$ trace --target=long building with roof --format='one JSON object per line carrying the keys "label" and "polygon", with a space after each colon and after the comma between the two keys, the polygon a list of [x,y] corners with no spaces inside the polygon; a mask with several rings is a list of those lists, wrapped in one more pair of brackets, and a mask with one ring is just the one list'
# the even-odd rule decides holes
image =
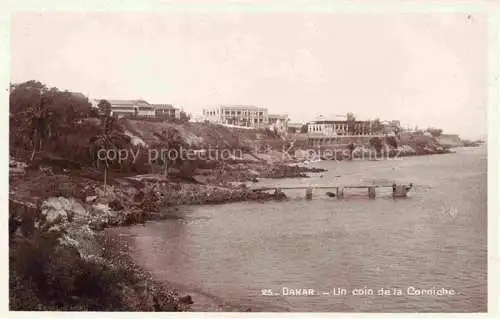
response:
{"label": "long building with roof", "polygon": [[202,114],[204,118],[210,122],[220,124],[225,124],[259,128],[260,127],[267,127],[269,122],[268,112],[267,108],[251,105],[221,105],[216,107],[204,109]]}

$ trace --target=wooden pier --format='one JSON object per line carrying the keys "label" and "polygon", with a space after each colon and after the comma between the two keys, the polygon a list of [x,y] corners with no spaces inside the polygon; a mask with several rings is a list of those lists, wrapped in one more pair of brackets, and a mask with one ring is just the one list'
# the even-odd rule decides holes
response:
{"label": "wooden pier", "polygon": [[376,188],[388,188],[392,189],[393,197],[405,197],[413,185],[411,183],[408,185],[395,184],[391,185],[340,185],[336,186],[332,185],[318,186],[295,186],[273,187],[263,187],[252,189],[252,190],[257,192],[266,191],[275,191],[275,193],[280,192],[283,190],[305,190],[306,199],[312,199],[312,194],[314,189],[330,189],[335,191],[335,193],[329,193],[334,195],[328,196],[332,197],[343,198],[344,196],[344,191],[347,189],[366,189],[368,194],[368,198],[372,199],[376,197]]}

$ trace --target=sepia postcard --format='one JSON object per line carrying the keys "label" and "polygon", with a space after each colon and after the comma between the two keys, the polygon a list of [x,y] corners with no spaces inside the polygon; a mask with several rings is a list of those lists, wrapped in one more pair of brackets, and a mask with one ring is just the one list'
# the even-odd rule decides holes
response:
{"label": "sepia postcard", "polygon": [[266,313],[269,318],[288,313],[317,315],[431,313],[431,317],[455,313],[494,315],[498,310],[491,272],[498,264],[497,233],[497,208],[498,148],[499,34],[498,8],[489,0],[473,4],[455,1],[411,3],[407,1],[337,3],[320,1],[280,2],[237,1],[206,4],[128,1],[123,4],[99,4],[20,7],[9,12],[6,102],[10,106],[5,124],[8,159],[8,261],[8,310],[10,315],[25,311],[48,312],[118,312],[171,312],[181,316],[196,313],[244,317]]}

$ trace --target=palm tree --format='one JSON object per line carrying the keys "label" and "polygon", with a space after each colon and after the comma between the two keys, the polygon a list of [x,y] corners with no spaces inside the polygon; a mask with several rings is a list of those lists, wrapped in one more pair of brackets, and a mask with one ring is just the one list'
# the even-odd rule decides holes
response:
{"label": "palm tree", "polygon": [[110,116],[111,110],[111,105],[108,101],[103,99],[104,100],[100,100],[98,104],[99,111],[105,116]]}
{"label": "palm tree", "polygon": [[353,142],[352,142],[348,144],[349,156],[349,160],[352,160],[353,158],[353,152],[355,148],[355,146]]}
{"label": "palm tree", "polygon": [[[168,158],[169,142],[169,134],[168,130],[163,130],[162,132],[162,136],[163,136],[166,142],[167,156]],[[164,177],[167,177],[168,175],[168,169],[167,158],[165,158],[164,160],[163,158],[164,164],[164,170],[163,168],[164,173]]]}
{"label": "palm tree", "polygon": [[37,108],[31,111],[30,121],[31,123],[31,138],[33,150],[32,149],[31,161],[33,161],[36,151],[41,151],[43,148],[43,142],[46,136],[47,126],[48,114],[45,108],[45,99],[42,97],[39,104]]}
{"label": "palm tree", "polygon": [[372,128],[373,132],[376,133],[380,134],[383,130],[384,127],[379,118],[377,118],[373,121]]}
{"label": "palm tree", "polygon": [[350,135],[354,135],[355,131],[355,125],[356,119],[353,113],[350,112],[346,114],[347,119],[348,133]]}
{"label": "palm tree", "polygon": [[[117,148],[111,140],[112,136],[112,124],[113,118],[108,115],[102,118],[103,129],[102,133],[98,135],[92,140],[93,148],[102,149],[107,149],[110,145],[115,151]],[[104,193],[106,196],[106,191],[108,175],[108,169],[109,165],[108,160],[106,155],[104,159],[105,162],[103,184]]]}

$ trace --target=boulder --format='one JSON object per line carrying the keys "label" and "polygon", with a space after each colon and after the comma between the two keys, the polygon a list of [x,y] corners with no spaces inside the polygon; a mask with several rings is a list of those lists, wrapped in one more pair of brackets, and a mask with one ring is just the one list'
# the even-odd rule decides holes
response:
{"label": "boulder", "polygon": [[193,301],[191,296],[189,295],[187,295],[179,298],[179,302],[186,304],[193,304]]}
{"label": "boulder", "polygon": [[53,197],[44,201],[41,205],[41,214],[46,218],[39,221],[45,225],[36,225],[39,227],[49,226],[48,231],[55,230],[64,232],[59,241],[60,245],[69,246],[75,248],[82,257],[99,254],[99,248],[96,244],[94,239],[95,235],[89,224],[90,215],[83,205],[73,198],[57,197]]}
{"label": "boulder", "polygon": [[97,198],[97,196],[93,195],[95,196],[87,196],[85,199],[86,202],[89,203],[95,202]]}
{"label": "boulder", "polygon": [[24,175],[28,166],[26,163],[22,162],[12,159],[10,159],[9,162],[9,173],[14,174]]}
{"label": "boulder", "polygon": [[72,198],[58,197],[51,197],[46,200],[42,203],[41,208],[42,215],[44,215],[47,221],[51,223],[58,221],[61,223],[74,222],[80,222],[84,221],[87,216],[87,212],[83,206],[76,200]]}

